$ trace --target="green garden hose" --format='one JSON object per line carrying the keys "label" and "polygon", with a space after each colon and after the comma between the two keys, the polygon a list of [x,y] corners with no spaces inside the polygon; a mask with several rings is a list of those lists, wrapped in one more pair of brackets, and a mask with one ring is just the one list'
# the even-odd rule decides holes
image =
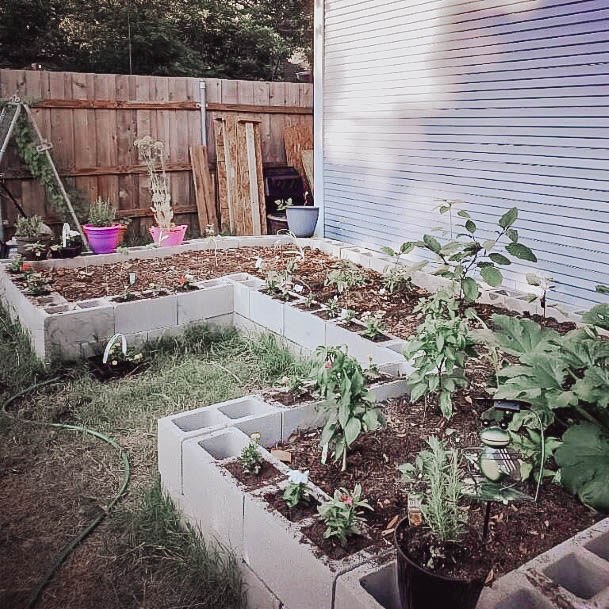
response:
{"label": "green garden hose", "polygon": [[26,605],[26,609],[31,609],[38,601],[42,592],[71,553],[106,517],[125,493],[130,481],[130,463],[127,454],[115,440],[98,431],[81,426],[75,425],[34,421],[20,418],[8,413],[8,407],[18,399],[41,388],[62,381],[58,376],[51,379],[36,383],[8,398],[2,405],[2,413],[9,418],[25,423],[84,433],[94,437],[108,444],[119,452],[123,465],[123,481],[117,493],[112,499],[105,510],[99,513],[74,539],[64,546],[45,576],[31,594]]}

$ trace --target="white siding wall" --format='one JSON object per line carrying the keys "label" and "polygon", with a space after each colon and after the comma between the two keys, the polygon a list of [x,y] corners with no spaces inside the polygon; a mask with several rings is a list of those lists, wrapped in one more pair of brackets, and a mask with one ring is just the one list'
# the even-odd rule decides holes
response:
{"label": "white siding wall", "polygon": [[[323,70],[323,157],[323,198],[326,235],[374,248],[417,238],[440,224],[436,209],[442,199],[458,199],[487,232],[502,212],[515,205],[520,211],[520,238],[535,250],[541,263],[535,269],[553,277],[558,284],[555,300],[585,304],[606,299],[593,291],[596,284],[609,281],[609,0],[325,0]],[[522,265],[511,272],[507,283],[521,283],[525,269]]]}

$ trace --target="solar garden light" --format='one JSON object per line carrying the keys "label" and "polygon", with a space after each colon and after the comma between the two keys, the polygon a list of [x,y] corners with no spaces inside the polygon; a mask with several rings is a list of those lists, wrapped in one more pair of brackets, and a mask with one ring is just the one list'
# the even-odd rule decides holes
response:
{"label": "solar garden light", "polygon": [[[514,452],[509,449],[510,439],[508,428],[514,414],[519,413],[523,410],[529,410],[538,421],[541,434],[541,461],[534,501],[538,499],[545,460],[545,446],[543,426],[538,414],[530,409],[530,405],[524,402],[516,400],[487,399],[483,398],[477,401],[487,407],[487,411],[494,410],[493,417],[482,418],[484,428],[479,435],[483,446],[478,457],[478,465],[482,474],[491,485],[495,485],[508,477],[519,480],[520,474],[519,461]],[[483,533],[483,539],[487,539],[489,526],[491,507],[493,499],[488,499],[486,509]],[[511,498],[525,497],[519,493]]]}

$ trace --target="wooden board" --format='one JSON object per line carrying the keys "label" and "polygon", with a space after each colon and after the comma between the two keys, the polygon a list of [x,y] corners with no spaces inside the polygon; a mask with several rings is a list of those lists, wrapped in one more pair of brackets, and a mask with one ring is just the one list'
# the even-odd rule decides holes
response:
{"label": "wooden board", "polygon": [[201,234],[204,234],[206,226],[211,225],[217,233],[218,230],[218,223],[216,211],[215,200],[213,196],[213,187],[209,170],[208,155],[206,146],[197,145],[190,147],[190,154],[195,192],[195,198],[199,223]]}
{"label": "wooden board", "polygon": [[304,171],[306,178],[311,194],[315,193],[314,192],[314,150],[301,150],[301,159]]}
{"label": "wooden board", "polygon": [[313,135],[311,126],[307,122],[286,127],[284,131],[284,139],[287,162],[288,165],[297,169],[301,176],[306,180],[306,175],[302,161],[302,150],[312,150],[314,145],[313,142]]}

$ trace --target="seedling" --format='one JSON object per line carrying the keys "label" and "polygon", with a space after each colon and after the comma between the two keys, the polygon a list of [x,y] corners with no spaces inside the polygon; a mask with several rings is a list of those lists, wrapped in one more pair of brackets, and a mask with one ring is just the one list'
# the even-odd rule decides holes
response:
{"label": "seedling", "polygon": [[185,274],[179,277],[177,291],[184,292],[197,290],[199,288],[194,284],[195,278],[192,274]]}
{"label": "seedling", "polygon": [[23,273],[23,264],[25,259],[19,255],[15,257],[11,260],[7,267],[8,272],[15,274]]}
{"label": "seedling", "polygon": [[39,296],[48,294],[50,290],[48,281],[45,276],[40,273],[31,272],[26,275],[26,294],[33,296]]}
{"label": "seedling", "polygon": [[546,318],[548,294],[555,286],[552,277],[546,277],[534,274],[535,273],[526,273],[526,282],[531,286],[539,288],[536,293],[530,294],[529,298],[529,302],[532,302],[538,299],[542,308],[544,320]]}
{"label": "seedling", "polygon": [[335,491],[333,497],[319,506],[318,511],[326,527],[324,534],[324,539],[335,537],[341,546],[345,546],[350,536],[362,534],[365,521],[362,510],[367,509],[373,511],[368,502],[362,498],[362,488],[360,484],[356,484],[353,493],[342,487]]}
{"label": "seedling", "polygon": [[309,476],[308,470],[304,472],[297,470],[290,470],[288,477],[288,484],[282,496],[287,505],[290,509],[294,508],[301,503],[309,501],[309,491],[307,487]]}
{"label": "seedling", "polygon": [[374,340],[379,337],[383,335],[385,330],[384,325],[381,314],[374,315],[369,313],[362,318],[365,328],[363,335],[371,340]]}
{"label": "seedling", "polygon": [[338,293],[341,294],[355,287],[359,287],[366,284],[366,278],[362,271],[354,264],[349,261],[342,260],[327,275],[324,284],[326,286],[331,286],[335,287]]}
{"label": "seedling", "polygon": [[336,296],[325,304],[326,309],[329,319],[335,319],[339,317],[341,313],[341,308],[338,302],[338,298]]}
{"label": "seedling", "polygon": [[244,472],[244,473],[259,476],[262,470],[263,460],[259,450],[259,434],[252,434],[249,444],[243,449],[239,458],[240,463]]}

